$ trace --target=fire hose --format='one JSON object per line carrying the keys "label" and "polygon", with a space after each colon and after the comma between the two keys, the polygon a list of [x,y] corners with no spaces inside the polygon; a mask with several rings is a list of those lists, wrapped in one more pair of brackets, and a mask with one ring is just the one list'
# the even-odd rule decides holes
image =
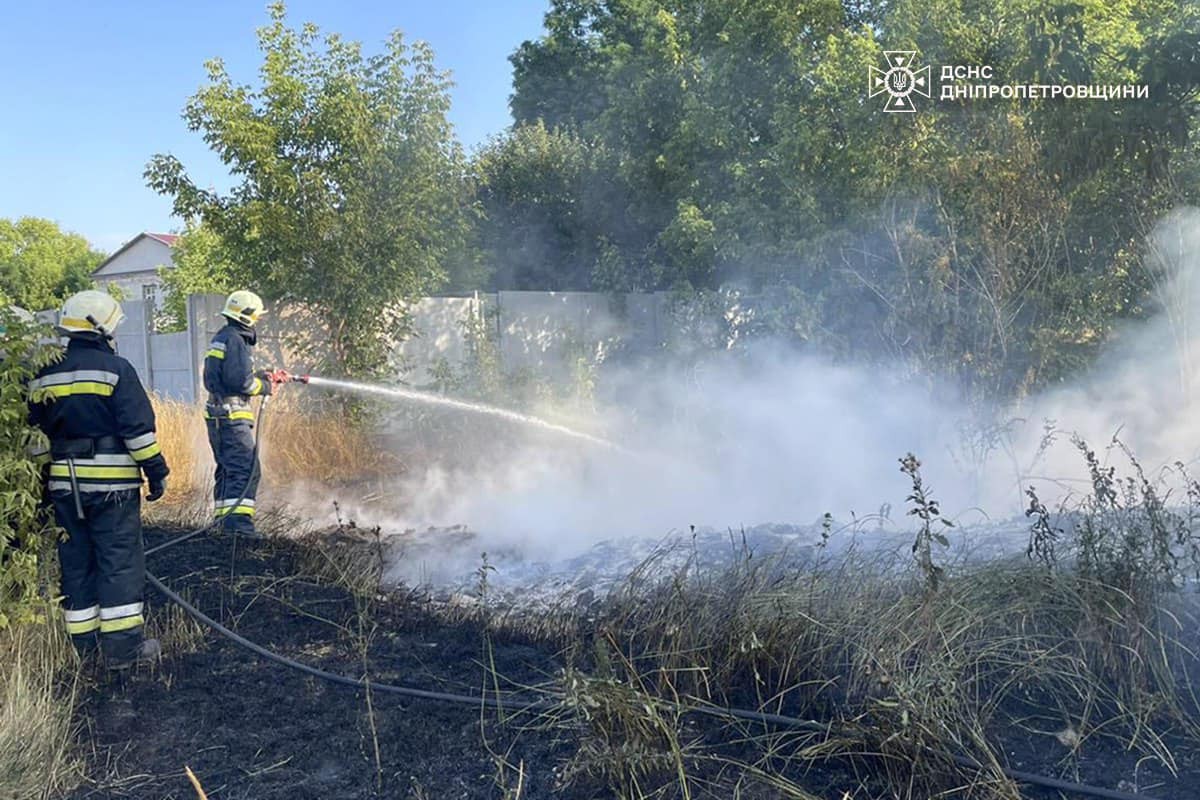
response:
{"label": "fire hose", "polygon": [[[275,652],[244,637],[207,615],[168,587],[147,569],[146,578],[157,591],[194,619],[236,645],[271,662],[336,685],[436,702],[485,708],[518,713],[545,711],[559,707],[561,702],[553,700],[536,700],[514,696],[507,698],[508,704],[498,695],[472,695],[426,690],[407,686],[372,682],[365,678],[357,679],[320,669]],[[839,728],[837,724],[754,710],[711,705],[687,706],[673,701],[657,700],[658,704],[680,714],[694,714],[722,719],[751,722],[767,726],[828,733]],[[1109,800],[1156,800],[1150,796],[1074,782],[998,765],[999,771],[1008,779],[1066,793]],[[270,398],[269,394],[263,398],[256,415],[253,451],[253,469],[237,505],[241,505],[260,467],[258,456],[265,410]],[[216,525],[215,521],[145,550],[146,556],[165,550],[211,530]],[[987,771],[987,767],[970,757],[953,753],[946,756],[957,766],[977,772]],[[308,384],[309,375],[292,375],[281,369],[270,372],[272,383],[292,382]]]}

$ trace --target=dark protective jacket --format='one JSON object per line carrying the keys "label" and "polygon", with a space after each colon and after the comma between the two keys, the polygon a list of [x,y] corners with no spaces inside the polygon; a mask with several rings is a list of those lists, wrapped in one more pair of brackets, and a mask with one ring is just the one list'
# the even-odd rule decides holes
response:
{"label": "dark protective jacket", "polygon": [[169,471],[157,440],[155,415],[149,399],[132,365],[114,352],[106,339],[72,337],[62,360],[41,369],[29,385],[30,422],[42,429],[50,441],[51,455],[49,491],[70,490],[72,461],[80,492],[109,492],[141,488],[142,472],[151,482],[163,480]]}
{"label": "dark protective jacket", "polygon": [[203,382],[206,389],[213,397],[212,402],[219,404],[232,397],[239,397],[244,400],[251,396],[269,394],[271,389],[270,382],[257,377],[253,369],[251,351],[256,338],[254,330],[230,321],[214,336],[205,355],[203,375]]}

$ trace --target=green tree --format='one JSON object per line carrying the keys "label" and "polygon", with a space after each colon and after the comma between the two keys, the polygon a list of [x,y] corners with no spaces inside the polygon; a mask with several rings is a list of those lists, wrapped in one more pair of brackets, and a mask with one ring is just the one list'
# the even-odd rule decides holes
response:
{"label": "green tree", "polygon": [[[756,326],[850,358],[885,361],[954,377],[976,398],[1005,398],[1055,381],[1086,364],[1119,320],[1153,310],[1153,273],[1140,266],[1145,235],[1168,208],[1200,199],[1200,75],[1194,60],[1200,41],[1200,7],[1166,0],[1112,3],[1101,0],[911,0],[843,2],[836,0],[552,0],[542,36],[515,52],[512,109],[520,130],[545,125],[586,145],[609,190],[592,191],[589,178],[571,193],[587,202],[515,205],[505,221],[515,229],[574,231],[586,217],[588,248],[576,248],[563,264],[569,275],[581,274],[580,261],[594,260],[590,289],[734,289],[739,303],[756,305]],[[884,114],[863,94],[866,67],[881,64],[883,50],[916,50],[925,64],[989,65],[998,82],[1017,84],[1147,84],[1149,98],[1103,102],[1038,98],[950,101],[934,95],[916,114]],[[537,183],[572,163],[563,156],[555,170],[508,174]],[[527,187],[517,181],[503,195],[520,197]]]}
{"label": "green tree", "polygon": [[42,310],[56,306],[68,295],[93,286],[91,274],[104,258],[104,254],[91,248],[86,239],[78,234],[64,232],[51,220],[32,217],[24,217],[16,220],[0,219],[0,292],[8,296],[13,303],[31,310]]}
{"label": "green tree", "polygon": [[232,276],[272,300],[296,301],[320,313],[328,327],[326,341],[335,367],[357,375],[383,369],[389,338],[406,328],[399,304],[436,289],[446,278],[446,261],[458,251],[465,236],[466,163],[447,118],[449,79],[435,68],[432,51],[423,43],[406,44],[400,31],[391,33],[381,54],[365,57],[360,46],[333,34],[322,37],[312,23],[295,30],[287,26],[284,4],[270,6],[271,23],[258,31],[263,60],[258,88],[235,84],[220,60],[208,62],[209,81],[186,105],[184,117],[242,181],[226,196],[198,188],[178,160],[166,154],[153,157],[145,174],[151,188],[173,197],[175,210],[183,218],[199,220],[220,238],[223,257],[237,269]]}
{"label": "green tree", "polygon": [[[811,0],[802,3],[747,0],[716,4],[684,0],[623,2],[600,0],[555,0],[546,17],[545,36],[523,44],[514,55],[513,111],[518,124],[543,119],[599,144],[608,155],[603,170],[620,190],[607,193],[608,206],[592,213],[605,226],[601,232],[610,247],[600,273],[610,285],[657,289],[686,285],[705,290],[753,262],[769,273],[780,259],[788,257],[796,240],[813,233],[821,199],[811,173],[812,147],[796,150],[803,158],[784,163],[779,150],[781,135],[810,120],[802,106],[812,104],[814,66],[827,38],[845,24],[841,4],[832,0]],[[698,233],[712,225],[696,255],[703,261],[684,267],[678,260],[682,232]],[[612,264],[624,265],[626,276],[613,276]]]}
{"label": "green tree", "polygon": [[173,268],[159,268],[159,275],[165,291],[164,307],[160,311],[159,331],[175,331],[187,329],[187,297],[193,294],[214,293],[223,294],[234,290],[242,280],[252,279],[226,253],[220,236],[203,224],[189,223],[172,249]]}
{"label": "green tree", "polygon": [[562,129],[549,130],[542,122],[516,126],[511,132],[490,142],[476,157],[474,163],[481,216],[475,228],[475,238],[490,272],[489,284],[498,289],[578,290],[588,288],[596,255],[598,227],[589,210],[590,192],[601,179],[592,148],[578,137]]}
{"label": "green tree", "polygon": [[43,482],[40,466],[30,454],[35,451],[44,452],[47,445],[44,435],[27,424],[27,385],[39,369],[59,356],[58,348],[44,342],[53,340],[45,326],[26,324],[9,310],[10,300],[0,291],[0,448],[0,630],[14,623],[32,620],[38,595],[38,558],[53,527],[42,504]]}

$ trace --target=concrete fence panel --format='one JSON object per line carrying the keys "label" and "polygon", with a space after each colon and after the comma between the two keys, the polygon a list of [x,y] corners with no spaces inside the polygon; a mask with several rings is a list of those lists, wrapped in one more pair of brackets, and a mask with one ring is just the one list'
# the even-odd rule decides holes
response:
{"label": "concrete fence panel", "polygon": [[153,389],[149,348],[149,336],[145,312],[145,302],[140,301],[123,301],[121,305],[127,318],[118,329],[114,339],[118,354],[130,361],[147,389]]}
{"label": "concrete fence panel", "polygon": [[193,369],[193,361],[189,346],[189,336],[187,332],[168,333],[149,336],[150,352],[151,376],[148,387],[160,395],[175,400],[190,402],[196,398],[196,375]]}
{"label": "concrete fence panel", "polygon": [[482,307],[485,301],[478,296],[468,297],[431,297],[422,299],[409,308],[414,335],[397,344],[395,351],[398,369],[408,383],[417,386],[425,386],[433,381],[432,368],[440,362],[456,365],[466,360],[469,350],[468,332],[471,322],[482,320]]}
{"label": "concrete fence panel", "polygon": [[[526,372],[551,381],[565,377],[577,358],[604,362],[616,356],[623,360],[652,356],[672,336],[674,326],[666,293],[616,295],[584,292],[504,292],[458,297],[426,297],[409,307],[413,335],[395,341],[391,365],[397,377],[417,387],[430,384],[437,364],[459,365],[468,358],[472,335],[485,335],[497,348],[502,368],[508,372]],[[146,319],[153,308],[143,299],[122,302],[127,318],[116,337],[118,352],[132,363],[147,389],[181,401],[203,400],[202,372],[204,356],[213,335],[225,324],[223,295],[205,294],[188,297],[186,331],[156,335]],[[272,308],[260,323],[254,362],[259,369],[283,367],[295,372],[310,372],[328,352],[323,345],[329,330],[324,318],[300,306]],[[42,313],[45,320],[55,321],[55,311]]]}

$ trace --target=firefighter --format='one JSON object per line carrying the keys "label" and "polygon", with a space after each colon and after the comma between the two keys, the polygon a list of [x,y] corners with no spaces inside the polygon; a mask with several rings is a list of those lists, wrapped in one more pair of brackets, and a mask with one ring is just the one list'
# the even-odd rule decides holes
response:
{"label": "firefighter", "polygon": [[276,383],[290,378],[284,371],[253,371],[251,349],[256,343],[256,323],[265,311],[260,297],[251,291],[238,290],[229,295],[221,313],[229,320],[212,340],[205,356],[203,382],[209,395],[205,413],[209,442],[216,462],[214,489],[215,518],[224,530],[252,539],[258,538],[254,525],[256,495],[260,473],[254,430],[254,414],[250,406],[250,397],[270,395]]}
{"label": "firefighter", "polygon": [[156,439],[154,410],[132,365],[113,351],[112,336],[125,317],[118,303],[105,292],[90,290],[71,295],[62,306],[59,328],[69,339],[63,359],[38,371],[29,388],[30,421],[45,433],[51,445],[47,487],[56,521],[69,535],[58,545],[67,629],[77,649],[86,656],[99,645],[109,667],[117,670],[156,658],[160,651],[158,640],[143,638],[144,559],[140,510],[143,473],[149,484],[148,502],[158,500],[165,492],[169,469]]}

